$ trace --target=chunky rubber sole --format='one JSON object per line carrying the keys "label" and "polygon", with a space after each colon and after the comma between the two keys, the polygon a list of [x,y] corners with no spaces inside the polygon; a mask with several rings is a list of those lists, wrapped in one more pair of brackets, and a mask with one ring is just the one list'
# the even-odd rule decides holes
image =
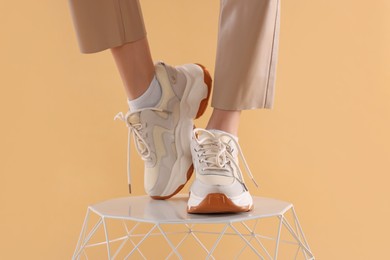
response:
{"label": "chunky rubber sole", "polygon": [[[203,115],[207,108],[208,103],[210,98],[212,86],[212,80],[211,76],[209,72],[204,66],[200,64],[195,64],[198,66],[202,69],[204,77],[204,83],[206,84],[207,88],[207,96],[203,99],[200,102],[198,110],[196,114],[195,119],[197,119]],[[193,165],[191,164],[187,171],[185,183],[179,185],[176,190],[172,193],[168,195],[162,196],[151,196],[152,199],[161,200],[169,199],[178,193],[183,189],[185,185],[190,179],[193,173]]]}
{"label": "chunky rubber sole", "polygon": [[202,65],[197,63],[196,65],[200,66],[202,68],[204,75],[204,82],[207,86],[208,90],[207,97],[201,101],[198,112],[195,119],[197,119],[203,115],[207,108],[209,99],[210,99],[212,84],[212,79],[208,70]]}
{"label": "chunky rubber sole", "polygon": [[227,213],[234,213],[245,212],[249,211],[253,209],[253,205],[247,206],[238,206],[230,199],[224,194],[220,193],[211,193],[206,196],[197,206],[190,206],[186,209],[188,213],[197,214],[204,214]]}

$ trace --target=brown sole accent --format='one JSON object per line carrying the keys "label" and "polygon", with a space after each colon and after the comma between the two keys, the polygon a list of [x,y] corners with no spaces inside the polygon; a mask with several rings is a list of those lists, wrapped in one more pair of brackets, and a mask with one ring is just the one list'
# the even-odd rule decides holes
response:
{"label": "brown sole accent", "polygon": [[249,211],[253,209],[253,204],[250,208],[249,206],[244,207],[235,205],[225,194],[217,193],[212,193],[207,195],[205,199],[197,206],[189,208],[187,208],[187,212],[190,213],[200,214],[231,213],[245,212]]}
{"label": "brown sole accent", "polygon": [[193,170],[194,168],[192,164],[191,165],[187,172],[187,179],[186,183],[183,184],[178,187],[175,191],[175,192],[170,195],[164,196],[151,196],[152,199],[159,200],[165,200],[170,198],[180,192],[191,177],[193,173]]}
{"label": "brown sole accent", "polygon": [[199,66],[202,68],[204,75],[204,81],[208,88],[208,93],[206,98],[201,101],[198,112],[195,118],[196,119],[203,115],[207,108],[208,102],[211,94],[212,84],[212,79],[209,72],[203,65],[197,63],[195,64]]}

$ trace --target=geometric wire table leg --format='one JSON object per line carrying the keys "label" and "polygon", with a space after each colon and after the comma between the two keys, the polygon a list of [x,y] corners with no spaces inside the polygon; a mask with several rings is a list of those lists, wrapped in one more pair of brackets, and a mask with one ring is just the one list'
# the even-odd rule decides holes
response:
{"label": "geometric wire table leg", "polygon": [[[172,203],[155,202],[144,196],[133,198],[118,198],[89,206],[86,213],[83,224],[72,259],[88,258],[90,248],[94,247],[101,248],[106,248],[108,259],[115,259],[120,255],[127,254],[125,259],[133,256],[136,251],[140,254],[141,258],[146,259],[142,252],[147,239],[154,236],[163,237],[170,247],[170,252],[166,259],[170,259],[173,254],[182,259],[179,250],[189,238],[193,237],[196,242],[207,254],[206,259],[216,259],[213,255],[217,253],[225,257],[242,257],[248,247],[258,258],[275,260],[283,256],[284,249],[289,249],[281,246],[283,244],[289,244],[294,246],[290,252],[292,257],[310,260],[315,259],[311,250],[292,204],[274,199],[257,197],[256,202],[259,207],[249,214],[227,216],[207,217],[197,219],[180,212],[186,202],[186,197],[182,196]],[[232,235],[245,243],[237,245],[238,254],[230,256],[223,249],[219,249],[222,245],[223,238]],[[277,217],[277,235],[267,236],[257,226],[261,219]],[[118,237],[112,237],[110,219],[121,220],[125,234]],[[213,234],[218,236],[209,249],[205,246],[202,235],[208,236]],[[175,212],[175,215],[163,215],[150,211],[151,206],[159,205],[160,212]],[[214,232],[203,225],[216,224],[223,224],[222,230]],[[151,228],[138,233],[138,227],[143,223],[153,224]],[[171,231],[167,225],[183,225],[185,230]],[[283,229],[288,230],[288,238],[284,239],[282,235]],[[96,241],[100,240],[101,231],[104,231],[104,242]],[[130,220],[136,224],[129,226],[124,220]],[[179,234],[179,240],[174,239],[173,235]],[[91,217],[94,212],[98,217],[95,223],[96,217]],[[269,253],[274,248],[274,256]],[[263,239],[271,240],[269,244]],[[200,228],[193,228],[199,224]],[[187,257],[188,251],[183,256]],[[138,210],[130,210],[134,208]]]}
{"label": "geometric wire table leg", "polygon": [[[175,253],[179,259],[183,259],[178,249],[187,238],[191,235],[207,254],[206,259],[214,258],[213,254],[229,227],[234,231],[233,235],[239,236],[245,244],[236,257],[237,258],[244,251],[246,247],[250,247],[251,249],[260,259],[265,259],[251,243],[254,237],[267,255],[268,258],[277,260],[281,236],[282,228],[284,226],[294,239],[299,246],[294,258],[296,258],[300,249],[306,259],[315,259],[308,244],[296,214],[293,208],[291,208],[294,224],[294,228],[285,217],[284,215],[278,216],[279,220],[277,236],[275,239],[275,255],[273,259],[270,255],[267,250],[257,238],[255,233],[255,229],[257,224],[257,219],[252,231],[244,221],[240,222],[251,235],[244,234],[251,237],[249,240],[245,238],[237,228],[231,223],[227,223],[219,233],[219,235],[209,252],[193,230],[194,224],[191,225],[185,224],[188,229],[181,241],[175,246],[169,238],[164,230],[159,224],[155,224],[136,245],[131,238],[131,236],[134,231],[141,223],[136,223],[130,231],[124,223],[128,237],[121,238],[122,242],[115,252],[113,256],[111,256],[111,248],[107,225],[105,217],[99,216],[99,219],[90,231],[87,234],[87,228],[91,214],[91,210],[88,209],[86,214],[77,244],[72,259],[79,259],[80,255],[86,247],[94,246],[87,244],[102,224],[103,227],[106,241],[102,242],[106,244],[108,259],[115,259],[119,252],[128,240],[132,243],[134,247],[131,251],[125,258],[126,259],[132,255],[136,251],[138,251],[143,259],[147,259],[145,257],[139,249],[141,245],[151,234],[156,228],[159,229],[160,233],[169,245],[172,250],[166,259],[170,258]],[[101,242],[94,245],[102,244]]]}
{"label": "geometric wire table leg", "polygon": [[302,228],[300,224],[296,213],[294,207],[292,207],[292,211],[295,223],[295,224],[298,228],[300,234],[302,235],[303,239],[304,242],[307,248],[309,249],[311,258],[314,258],[313,253],[312,255],[311,249],[307,241]]}
{"label": "geometric wire table leg", "polygon": [[280,215],[279,217],[278,215],[279,220],[279,224],[278,229],[276,242],[275,249],[275,254],[274,259],[277,260],[279,248],[281,232],[282,230],[282,225],[284,217],[284,215]]}
{"label": "geometric wire table leg", "polygon": [[[182,232],[186,234],[184,236],[176,246],[175,249],[178,250],[179,248],[185,240],[189,237],[190,233],[191,232]],[[169,254],[165,259],[169,259],[172,255],[174,253],[176,253],[172,250]]]}
{"label": "geometric wire table leg", "polygon": [[171,241],[167,236],[165,232],[161,227],[162,226],[158,225],[157,226],[163,236],[170,246],[171,248],[176,254],[179,258],[180,259],[182,259],[182,257],[179,252],[178,252],[176,248]]}
{"label": "geometric wire table leg", "polygon": [[[244,222],[240,222],[247,230],[248,231],[250,232],[251,236],[249,240],[249,244],[255,236],[253,231],[250,229],[249,228]],[[243,253],[247,246],[247,244],[245,244],[241,249],[235,258],[235,259],[239,259],[237,258]],[[257,220],[256,223],[257,225]]]}
{"label": "geometric wire table leg", "polygon": [[256,255],[262,259],[264,259],[264,257],[260,254],[256,248],[254,248],[252,244],[248,242],[248,240],[234,227],[232,223],[229,224],[229,225],[242,240],[249,246]]}
{"label": "geometric wire table leg", "polygon": [[[193,226],[194,228],[195,224],[192,224],[190,229],[190,233],[192,236],[205,251],[206,251],[206,252],[208,256],[209,254],[212,259],[216,259],[210,254],[210,252],[201,241],[196,235],[196,234],[193,230]],[[187,224],[186,225],[187,227]]]}
{"label": "geometric wire table leg", "polygon": [[[123,241],[120,245],[112,258],[115,259],[116,257],[122,249],[124,245],[125,245],[127,241],[130,241],[134,248],[137,245],[131,240],[131,236],[134,231],[140,224],[138,221],[130,230],[129,230],[124,220],[122,220],[122,223],[124,227],[126,234],[127,238],[123,240]],[[143,259],[147,259],[146,258],[139,249],[138,247],[137,249],[138,253],[140,254]]]}
{"label": "geometric wire table leg", "polygon": [[[297,258],[300,251],[302,251],[303,255],[304,253],[305,259],[307,259],[307,255],[305,251],[299,246],[297,249],[295,256],[294,260],[295,259]],[[297,222],[295,218],[295,215],[294,218],[294,223],[295,231],[298,235],[298,238],[301,239],[301,236],[299,230],[298,232],[298,227]]]}
{"label": "geometric wire table leg", "polygon": [[104,230],[105,234],[105,236],[107,244],[107,249],[108,259],[111,259],[110,241],[108,236],[108,232],[106,224],[105,217],[102,217]]}
{"label": "geometric wire table leg", "polygon": [[[261,219],[256,219],[256,221],[251,230],[245,222],[245,221],[240,222],[251,235],[251,239],[250,237],[249,242],[250,243],[254,237],[255,240],[260,246],[270,259],[272,259],[271,255],[269,254],[267,250],[261,242],[257,237],[255,232],[259,221]],[[237,259],[243,252],[247,246],[247,244],[246,243],[237,255],[235,259]]]}
{"label": "geometric wire table leg", "polygon": [[99,220],[91,230],[87,236],[86,238],[85,235],[87,234],[85,234],[89,218],[90,214],[90,210],[87,214],[88,218],[85,221],[83,226],[82,233],[84,235],[80,236],[80,238],[83,237],[83,238],[80,243],[80,248],[76,249],[74,256],[72,259],[78,259],[78,258],[80,254],[85,248],[87,244],[92,237],[95,233],[102,223],[103,221],[102,217],[101,216]]}
{"label": "geometric wire table leg", "polygon": [[[313,256],[311,252],[310,249],[308,249],[306,245],[302,242],[294,231],[291,226],[287,220],[283,218],[283,223],[284,225],[297,242],[306,252],[307,253],[311,255],[312,258]],[[306,255],[305,253],[305,259],[308,259]]]}
{"label": "geometric wire table leg", "polygon": [[86,227],[87,226],[90,212],[89,208],[88,208],[86,213],[82,227],[76,247],[76,249],[72,257],[72,259],[76,259],[76,253],[78,253],[78,250],[81,245],[83,238],[85,237]]}
{"label": "geometric wire table leg", "polygon": [[148,238],[153,231],[158,225],[159,224],[155,224],[144,236],[132,250],[125,258],[125,259],[129,259],[127,258],[129,257],[133,254],[135,250],[138,250],[139,246]]}
{"label": "geometric wire table leg", "polygon": [[221,232],[217,239],[212,247],[212,248],[206,258],[207,259],[209,259],[212,255],[219,243],[227,229],[229,225],[229,223],[227,223]]}
{"label": "geometric wire table leg", "polygon": [[[124,227],[126,234],[127,238],[125,240],[124,238],[122,242],[119,246],[114,254],[112,258],[115,259],[117,255],[118,255],[120,251],[126,243],[129,239],[130,241],[130,237],[129,235],[131,231],[132,233],[133,228],[130,232],[127,227],[127,225],[126,225],[124,220],[122,220],[122,223]],[[137,226],[136,224],[135,226]]]}

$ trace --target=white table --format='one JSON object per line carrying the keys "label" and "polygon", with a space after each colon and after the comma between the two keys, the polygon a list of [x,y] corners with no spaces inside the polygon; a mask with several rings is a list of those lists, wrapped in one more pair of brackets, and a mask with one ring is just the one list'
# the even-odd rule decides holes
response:
{"label": "white table", "polygon": [[[241,245],[235,255],[224,255],[222,250],[222,259],[236,259],[242,256],[244,252],[252,254],[252,258],[265,259],[277,259],[281,252],[283,244],[294,247],[294,253],[289,255],[289,259],[315,259],[307,242],[293,206],[291,203],[269,198],[259,197],[254,197],[254,209],[250,212],[235,214],[188,214],[186,210],[188,196],[178,195],[168,200],[162,201],[150,199],[146,196],[116,198],[89,206],[87,212],[79,239],[72,259],[88,259],[88,251],[96,247],[104,247],[108,259],[126,258],[143,259],[149,259],[146,252],[151,249],[148,246],[146,251],[142,246],[148,239],[158,236],[167,243],[160,243],[154,250],[162,246],[167,246],[171,249],[169,255],[161,255],[161,259],[196,259],[184,255],[180,250],[185,242],[191,238],[193,244],[199,248],[198,252],[203,253],[206,259],[216,259],[214,255],[223,238],[229,236],[239,240]],[[259,231],[259,227],[263,224],[264,220],[274,218],[276,236],[266,236]],[[113,238],[108,221],[121,222],[123,234]],[[103,241],[97,242],[91,242],[99,229],[103,231]],[[206,246],[202,239],[213,235],[216,239],[211,246]],[[280,236],[282,231],[287,234],[289,239],[285,239]],[[173,235],[180,236],[180,241],[171,240]],[[212,227],[221,226],[220,230],[214,231]],[[94,214],[96,220],[94,224],[90,222]],[[272,247],[266,245],[265,241],[272,242]],[[173,226],[177,227],[175,231],[168,231]],[[148,225],[147,231],[140,226]],[[177,231],[179,225],[181,230]]]}

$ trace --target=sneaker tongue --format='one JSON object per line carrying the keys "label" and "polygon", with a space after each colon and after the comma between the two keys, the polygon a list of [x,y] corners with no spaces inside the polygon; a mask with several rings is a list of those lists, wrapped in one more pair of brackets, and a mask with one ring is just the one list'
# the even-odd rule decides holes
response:
{"label": "sneaker tongue", "polygon": [[228,142],[232,139],[233,139],[238,142],[238,137],[229,133],[220,130],[212,129],[208,131],[210,132],[217,138],[222,138],[223,143],[224,142]]}
{"label": "sneaker tongue", "polygon": [[[226,145],[230,146],[230,148],[228,152],[231,154],[237,164],[238,162],[238,148],[235,143],[238,142],[238,138],[235,136],[223,131],[217,130],[211,129],[213,130],[207,130],[210,132],[203,132],[197,137],[199,141],[201,141],[207,138],[219,139],[220,141]],[[218,148],[214,147],[213,148],[215,149],[211,149],[209,153],[214,154],[216,153]],[[216,164],[216,158],[211,160],[214,161],[214,159]]]}
{"label": "sneaker tongue", "polygon": [[214,136],[213,135],[206,132],[200,132],[202,133],[197,132],[196,134],[196,138],[200,141],[204,141],[206,139],[211,138],[209,137],[214,138]]}
{"label": "sneaker tongue", "polygon": [[237,142],[238,144],[238,137],[233,135],[229,133],[218,130],[213,130],[213,133],[216,132],[216,133],[223,143],[224,143],[231,147],[230,151],[231,151],[230,153],[232,156],[235,162],[238,164],[238,149],[239,149],[236,144]]}

